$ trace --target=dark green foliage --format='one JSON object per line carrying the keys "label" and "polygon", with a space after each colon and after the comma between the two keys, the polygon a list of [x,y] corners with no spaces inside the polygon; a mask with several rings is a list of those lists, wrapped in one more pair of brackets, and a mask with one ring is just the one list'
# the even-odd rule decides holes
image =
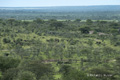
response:
{"label": "dark green foliage", "polygon": [[120,46],[120,42],[116,42],[115,46]]}
{"label": "dark green foliage", "polygon": [[14,21],[15,23],[15,19],[13,18],[8,19],[7,21],[10,25],[12,28]]}
{"label": "dark green foliage", "polygon": [[106,21],[100,21],[101,24],[106,24],[108,22]]}
{"label": "dark green foliage", "polygon": [[4,38],[3,41],[5,43],[10,43],[12,41],[8,38]]}
{"label": "dark green foliage", "polygon": [[36,77],[37,76],[33,73],[29,71],[20,71],[15,79],[16,80],[37,80]]}
{"label": "dark green foliage", "polygon": [[94,22],[90,19],[87,19],[86,22],[86,24],[90,25]]}
{"label": "dark green foliage", "polygon": [[10,68],[15,68],[19,65],[20,61],[19,59],[15,59],[10,57],[6,57],[0,56],[0,70],[3,72]]}
{"label": "dark green foliage", "polygon": [[39,24],[43,23],[44,21],[42,19],[38,18],[32,22],[35,22]]}
{"label": "dark green foliage", "polygon": [[88,27],[82,27],[84,28],[80,28],[80,31],[85,34],[88,34],[90,30],[90,28]]}
{"label": "dark green foliage", "polygon": [[110,26],[114,26],[115,27],[119,25],[118,23],[114,22],[113,21],[110,25]]}
{"label": "dark green foliage", "polygon": [[41,79],[42,80],[44,78],[45,78],[46,75],[49,80],[53,80],[53,79],[52,75],[53,71],[50,65],[41,63],[41,61],[30,61],[26,60],[28,61],[22,63],[20,67],[16,68],[14,68],[12,67],[5,71],[3,78],[3,80],[37,80]]}
{"label": "dark green foliage", "polygon": [[22,42],[23,40],[19,38],[16,40],[15,39],[15,43],[18,44],[22,44]]}
{"label": "dark green foliage", "polygon": [[72,68],[71,67],[67,65],[63,65],[63,67],[62,65],[59,72],[62,72],[64,74],[62,75],[67,75],[70,71]]}
{"label": "dark green foliage", "polygon": [[55,19],[51,19],[48,21],[53,22],[58,21]]}
{"label": "dark green foliage", "polygon": [[75,22],[80,22],[82,20],[80,19],[76,19]]}
{"label": "dark green foliage", "polygon": [[25,67],[25,70],[32,71],[30,72],[35,73],[37,79],[40,79],[42,76],[47,75],[51,75],[53,71],[52,70],[51,65],[47,64],[40,63],[42,62],[40,61],[33,61],[29,62]]}
{"label": "dark green foliage", "polygon": [[51,22],[50,26],[55,28],[56,30],[60,28],[63,28],[64,26],[65,25],[61,22],[56,21],[52,22]]}
{"label": "dark green foliage", "polygon": [[2,76],[2,80],[12,80],[17,77],[18,73],[21,69],[17,68],[11,68],[9,69],[5,72],[3,78]]}

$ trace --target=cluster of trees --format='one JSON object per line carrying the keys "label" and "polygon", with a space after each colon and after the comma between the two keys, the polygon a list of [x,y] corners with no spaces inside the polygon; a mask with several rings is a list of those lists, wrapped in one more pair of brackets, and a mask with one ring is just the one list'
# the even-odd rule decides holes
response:
{"label": "cluster of trees", "polygon": [[[76,19],[73,21],[69,20],[63,21],[58,21],[54,19],[47,20],[47,21],[40,19],[39,18],[32,21],[18,20],[12,18],[10,19],[0,19],[0,79],[3,80],[57,80],[71,80],[69,79],[76,80],[118,80],[120,79],[119,75],[120,65],[119,66],[120,59],[119,55],[120,49],[119,51],[120,45],[120,22],[111,21],[111,22],[107,21],[103,21],[99,20],[95,21],[88,19],[85,21],[81,21],[81,19]],[[57,74],[62,77],[56,79]],[[87,76],[89,75],[94,75],[92,76]],[[95,75],[99,75],[100,76],[95,76]]]}
{"label": "cluster of trees", "polygon": [[25,60],[21,61],[20,59],[12,57],[6,57],[0,56],[0,69],[3,75],[0,77],[0,80],[44,80],[46,79],[53,80],[53,79],[52,75],[53,71],[51,67],[51,65],[40,63],[42,62],[38,60],[37,62],[37,60],[33,61],[29,60]]}

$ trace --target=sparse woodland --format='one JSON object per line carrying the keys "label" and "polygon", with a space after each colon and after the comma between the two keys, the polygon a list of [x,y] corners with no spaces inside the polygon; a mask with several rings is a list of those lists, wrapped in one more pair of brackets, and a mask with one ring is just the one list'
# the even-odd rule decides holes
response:
{"label": "sparse woodland", "polygon": [[118,21],[112,21],[98,20],[94,21],[90,19],[85,20],[87,21],[82,21],[81,19],[61,21],[57,21],[56,19],[51,19],[46,21],[42,19],[38,18],[32,21],[21,20],[17,20],[13,18],[9,18],[11,19],[0,19],[0,80],[119,80],[120,78],[120,22]]}

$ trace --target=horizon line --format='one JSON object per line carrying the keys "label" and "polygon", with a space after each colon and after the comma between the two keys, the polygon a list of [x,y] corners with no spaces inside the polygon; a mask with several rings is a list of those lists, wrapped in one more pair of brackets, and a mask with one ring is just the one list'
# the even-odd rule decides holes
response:
{"label": "horizon line", "polygon": [[5,8],[12,7],[10,8],[15,7],[77,7],[78,6],[85,7],[89,6],[87,7],[92,6],[120,6],[120,5],[65,5],[67,6],[62,5],[60,6],[0,6],[1,8],[4,7]]}

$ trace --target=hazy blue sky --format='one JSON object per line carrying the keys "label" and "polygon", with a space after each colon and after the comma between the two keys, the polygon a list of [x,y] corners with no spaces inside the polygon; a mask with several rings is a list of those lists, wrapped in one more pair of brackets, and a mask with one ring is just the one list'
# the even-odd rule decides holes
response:
{"label": "hazy blue sky", "polygon": [[0,0],[0,7],[32,7],[47,6],[76,6],[91,5],[120,5],[120,0]]}

